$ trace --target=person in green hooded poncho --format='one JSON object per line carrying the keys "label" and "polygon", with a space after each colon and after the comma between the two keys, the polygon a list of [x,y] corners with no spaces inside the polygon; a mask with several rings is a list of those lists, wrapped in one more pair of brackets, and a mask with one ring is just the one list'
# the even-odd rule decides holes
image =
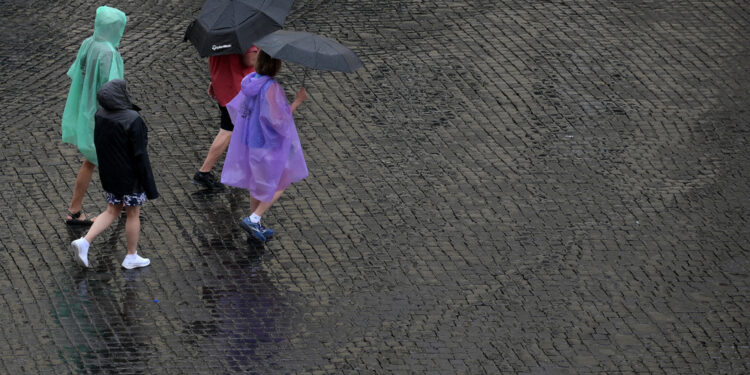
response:
{"label": "person in green hooded poncho", "polygon": [[106,5],[97,8],[93,35],[83,41],[74,62],[66,73],[72,80],[62,119],[62,141],[75,145],[84,157],[83,164],[77,175],[72,198],[68,209],[67,224],[79,224],[90,225],[93,220],[82,211],[83,199],[98,161],[94,144],[94,115],[98,108],[96,94],[103,84],[111,80],[124,78],[123,60],[117,49],[125,29],[127,18],[124,12]]}

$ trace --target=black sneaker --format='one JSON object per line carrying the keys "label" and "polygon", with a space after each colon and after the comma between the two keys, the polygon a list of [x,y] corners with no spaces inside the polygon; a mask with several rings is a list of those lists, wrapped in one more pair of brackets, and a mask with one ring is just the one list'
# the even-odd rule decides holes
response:
{"label": "black sneaker", "polygon": [[192,183],[203,187],[209,189],[219,189],[224,187],[215,177],[211,172],[203,172],[197,171],[192,179]]}

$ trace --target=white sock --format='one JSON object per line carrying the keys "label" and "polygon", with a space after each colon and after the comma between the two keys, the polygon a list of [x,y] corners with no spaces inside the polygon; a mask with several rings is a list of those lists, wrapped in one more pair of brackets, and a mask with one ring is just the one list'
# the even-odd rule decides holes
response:
{"label": "white sock", "polygon": [[78,240],[79,242],[79,246],[84,257],[87,256],[88,250],[90,246],[90,243],[84,238],[86,237],[82,237]]}
{"label": "white sock", "polygon": [[254,213],[250,215],[250,221],[255,224],[259,223],[262,217]]}
{"label": "white sock", "polygon": [[137,252],[133,254],[126,254],[126,259],[129,258],[136,258],[137,256]]}

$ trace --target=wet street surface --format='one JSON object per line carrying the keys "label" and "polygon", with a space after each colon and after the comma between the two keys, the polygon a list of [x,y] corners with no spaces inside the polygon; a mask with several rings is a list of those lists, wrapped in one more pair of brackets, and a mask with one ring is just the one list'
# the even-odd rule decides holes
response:
{"label": "wet street surface", "polygon": [[[119,267],[125,254],[124,216],[94,241],[90,253],[94,268],[84,272],[73,260],[68,244],[85,232],[62,223],[82,159],[74,147],[61,143],[60,122],[70,81],[66,74],[82,40],[91,35],[97,2],[0,0],[0,130],[2,173],[0,220],[0,368],[1,374],[486,374],[570,374],[593,373],[737,374],[750,373],[749,271],[750,229],[750,3],[743,1],[604,1],[296,0],[285,27],[317,33],[340,41],[359,54],[365,66],[353,74],[310,71],[305,83],[310,97],[294,114],[311,176],[292,186],[262,220],[278,234],[264,246],[248,241],[237,220],[249,214],[249,198],[243,190],[203,191],[190,183],[219,127],[219,110],[206,92],[209,81],[207,62],[181,37],[203,2],[196,0],[108,1],[130,17],[120,46],[129,90],[149,128],[149,153],[161,197],[143,205],[139,254],[151,259],[151,267],[128,271]],[[107,207],[96,172],[83,205],[87,212],[98,213]],[[304,75],[300,66],[285,65],[279,77],[291,100]]]}

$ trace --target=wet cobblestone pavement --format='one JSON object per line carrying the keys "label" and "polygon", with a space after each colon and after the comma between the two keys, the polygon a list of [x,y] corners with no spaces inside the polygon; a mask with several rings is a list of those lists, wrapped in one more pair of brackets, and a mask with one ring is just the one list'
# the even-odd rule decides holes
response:
{"label": "wet cobblestone pavement", "polygon": [[[601,373],[738,374],[750,372],[748,251],[750,247],[750,147],[750,4],[745,1],[536,1],[482,0],[378,1],[296,0],[286,27],[319,33],[347,44],[361,56],[365,66],[354,74],[311,72],[306,82],[310,98],[295,114],[311,177],[293,186],[263,220],[278,236],[263,247],[248,242],[236,221],[249,211],[249,198],[241,191],[201,192],[190,182],[218,128],[218,110],[207,95],[208,65],[181,36],[202,1],[166,0],[108,1],[130,16],[121,46],[129,87],[150,129],[150,153],[161,197],[144,205],[139,253],[152,259],[149,268],[128,272],[118,266],[125,252],[123,219],[93,242],[93,271],[81,271],[68,253],[68,244],[82,233],[65,226],[62,219],[81,160],[76,150],[60,141],[60,119],[69,83],[66,73],[82,40],[91,33],[96,2],[0,0],[0,107],[2,178],[0,221],[0,374],[232,374],[490,374],[505,373],[560,374]],[[106,207],[96,173],[83,206],[94,214]],[[291,98],[303,71],[290,64],[280,74]]]}

